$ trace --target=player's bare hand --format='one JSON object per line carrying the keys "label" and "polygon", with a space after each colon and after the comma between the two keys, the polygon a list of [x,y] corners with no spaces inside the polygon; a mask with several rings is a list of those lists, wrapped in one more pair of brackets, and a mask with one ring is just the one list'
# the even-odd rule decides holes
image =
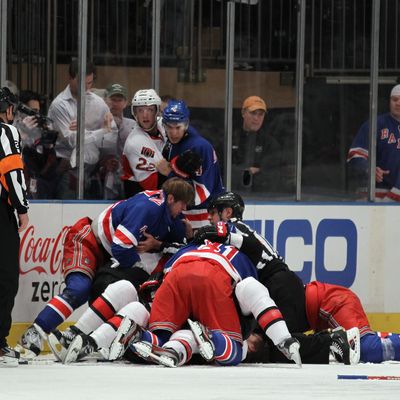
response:
{"label": "player's bare hand", "polygon": [[19,224],[18,232],[22,232],[23,231],[27,228],[29,221],[29,217],[27,213],[23,214],[18,214]]}
{"label": "player's bare hand", "polygon": [[162,242],[156,239],[150,234],[146,232],[143,232],[143,236],[145,237],[145,241],[140,241],[136,247],[137,252],[140,253],[148,252],[152,251],[156,251],[160,249]]}
{"label": "player's bare hand", "polygon": [[182,219],[183,224],[184,222],[185,228],[185,234],[187,239],[189,239],[189,240],[193,238],[194,234],[193,228],[190,222],[186,219]]}
{"label": "player's bare hand", "polygon": [[384,170],[379,167],[376,167],[376,182],[381,183],[383,181],[384,177],[384,175],[386,175],[390,173],[390,170]]}
{"label": "player's bare hand", "polygon": [[169,162],[165,159],[164,158],[161,160],[155,165],[159,173],[160,173],[165,176],[167,176],[170,174],[171,170]]}
{"label": "player's bare hand", "polygon": [[254,333],[247,338],[248,349],[248,353],[252,353],[256,352],[261,349],[261,348],[263,344],[263,339],[261,335]]}

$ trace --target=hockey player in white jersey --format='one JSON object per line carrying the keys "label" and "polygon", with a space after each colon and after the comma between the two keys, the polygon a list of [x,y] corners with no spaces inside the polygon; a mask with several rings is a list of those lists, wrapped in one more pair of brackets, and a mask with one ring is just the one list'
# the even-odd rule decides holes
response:
{"label": "hockey player in white jersey", "polygon": [[122,156],[123,170],[123,175],[121,178],[124,183],[125,196],[129,197],[143,190],[154,190],[160,188],[165,178],[159,174],[156,168],[156,164],[163,159],[162,150],[166,142],[165,131],[159,117],[159,113],[161,100],[154,89],[143,89],[136,92],[133,97],[131,107],[132,114],[137,122],[137,124],[132,131],[126,140]]}

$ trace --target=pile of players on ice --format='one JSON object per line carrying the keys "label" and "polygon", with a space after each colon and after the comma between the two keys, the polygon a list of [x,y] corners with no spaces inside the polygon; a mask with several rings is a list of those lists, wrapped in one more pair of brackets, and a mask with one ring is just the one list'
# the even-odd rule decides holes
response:
{"label": "pile of players on ice", "polygon": [[[289,267],[268,241],[243,222],[244,202],[237,193],[223,191],[217,160],[211,145],[189,125],[188,110],[183,101],[169,103],[163,114],[163,122],[169,138],[169,162],[165,180],[160,189],[144,191],[107,207],[96,219],[82,218],[70,228],[64,243],[63,270],[66,288],[46,305],[20,339],[12,361],[18,366],[18,350],[24,358],[38,356],[47,341],[57,360],[69,364],[95,355],[111,361],[123,359],[136,363],[150,362],[174,368],[190,363],[211,363],[215,365],[236,365],[242,362],[285,362],[326,364],[333,360],[347,364],[400,360],[400,334],[373,332],[358,297],[348,288],[316,281],[305,284]],[[128,137],[141,142],[137,166],[143,166],[143,159],[161,152],[160,135],[149,135],[154,124],[143,118],[151,126],[141,129],[140,118],[141,107],[154,107],[155,116],[159,100],[157,94],[144,90],[133,111],[138,114],[138,132]],[[56,330],[77,308],[87,302],[89,306],[76,323],[64,331]],[[147,184],[154,178],[146,175],[143,181]]]}
{"label": "pile of players on ice", "polygon": [[[333,355],[337,361],[352,365],[361,361],[380,362],[392,352],[392,359],[399,359],[398,334],[382,335],[371,330],[361,305],[354,293],[343,287],[314,282],[304,286],[267,241],[242,222],[244,204],[239,195],[228,191],[211,200],[208,208],[211,225],[198,229],[189,245],[165,245],[161,254],[169,254],[167,261],[158,265],[158,270],[136,290],[134,285],[127,280],[119,280],[109,285],[101,295],[92,302],[76,324],[63,331],[55,330],[48,335],[36,323],[27,330],[20,341],[26,356],[37,356],[40,352],[46,339],[57,360],[67,364],[95,355],[110,361],[123,358],[133,362],[144,360],[169,367],[176,367],[189,363],[195,354],[200,354],[205,362],[217,365],[236,365],[248,358],[253,361],[272,362],[294,361],[300,367],[302,362],[329,363]],[[315,334],[303,335],[303,329],[315,329]],[[268,290],[277,295],[276,303]],[[289,326],[298,327],[299,331],[289,330]],[[175,254],[170,256],[171,248],[175,249]],[[276,305],[281,304],[285,314]]]}

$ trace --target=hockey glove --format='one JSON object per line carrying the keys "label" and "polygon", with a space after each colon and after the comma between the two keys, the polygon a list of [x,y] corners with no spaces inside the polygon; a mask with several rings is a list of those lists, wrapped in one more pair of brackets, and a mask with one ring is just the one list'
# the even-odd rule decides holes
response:
{"label": "hockey glove", "polygon": [[173,158],[170,162],[170,166],[174,173],[178,176],[182,178],[188,178],[201,175],[202,171],[202,160],[199,154],[190,149],[177,156]]}
{"label": "hockey glove", "polygon": [[198,244],[203,243],[206,239],[212,242],[222,243],[226,243],[230,235],[228,225],[224,222],[220,221],[215,225],[211,225],[202,227],[197,230],[193,238],[193,242]]}
{"label": "hockey glove", "polygon": [[140,301],[145,304],[146,303],[151,303],[154,299],[155,294],[157,290],[160,286],[162,282],[163,278],[163,272],[158,272],[151,275],[150,276],[145,282],[140,285],[138,294],[139,296]]}

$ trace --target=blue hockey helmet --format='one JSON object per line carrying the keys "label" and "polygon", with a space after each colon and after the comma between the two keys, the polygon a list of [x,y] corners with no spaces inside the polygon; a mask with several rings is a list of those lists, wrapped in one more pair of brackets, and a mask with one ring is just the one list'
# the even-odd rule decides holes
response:
{"label": "blue hockey helmet", "polygon": [[189,123],[189,116],[190,112],[186,104],[183,100],[170,100],[165,108],[163,112],[163,123]]}

